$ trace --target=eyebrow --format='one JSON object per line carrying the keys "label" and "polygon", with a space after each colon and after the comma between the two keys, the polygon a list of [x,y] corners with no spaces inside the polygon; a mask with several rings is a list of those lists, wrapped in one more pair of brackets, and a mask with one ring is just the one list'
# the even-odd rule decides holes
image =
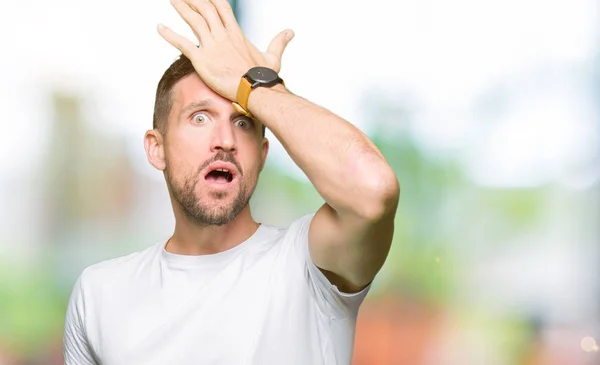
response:
{"label": "eyebrow", "polygon": [[213,104],[208,100],[203,99],[205,100],[201,100],[195,101],[189,104],[179,112],[179,119],[193,110],[198,109],[202,109],[210,107]]}
{"label": "eyebrow", "polygon": [[[193,102],[189,104],[180,111],[179,115],[179,119],[181,119],[193,110],[210,108],[214,104],[210,100],[202,99]],[[244,115],[237,111],[236,111],[231,115],[230,120],[234,121],[233,120]],[[254,123],[256,122],[252,118],[248,118]]]}

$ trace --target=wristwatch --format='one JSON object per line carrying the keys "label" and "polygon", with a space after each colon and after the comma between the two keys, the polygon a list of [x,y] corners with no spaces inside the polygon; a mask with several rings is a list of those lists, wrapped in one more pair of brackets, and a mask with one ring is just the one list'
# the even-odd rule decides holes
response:
{"label": "wristwatch", "polygon": [[258,87],[271,87],[278,84],[286,85],[284,82],[275,71],[269,68],[260,66],[258,67],[254,67],[247,71],[242,77],[239,84],[237,92],[236,101],[232,103],[235,109],[242,114],[249,117],[253,117],[248,110],[248,101],[250,93],[252,90]]}

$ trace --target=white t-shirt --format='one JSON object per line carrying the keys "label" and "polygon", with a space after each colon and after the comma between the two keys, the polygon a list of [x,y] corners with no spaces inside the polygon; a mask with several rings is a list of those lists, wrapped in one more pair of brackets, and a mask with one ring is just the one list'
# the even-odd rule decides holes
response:
{"label": "white t-shirt", "polygon": [[308,229],[313,213],[293,222],[288,229],[262,224],[250,238],[233,248],[216,254],[192,256],[169,253],[165,249],[165,239],[142,251],[91,265],[82,272],[73,289],[66,314],[64,340],[65,364],[142,365],[281,365],[349,365],[351,361],[357,312],[370,287],[356,294],[341,293],[312,262],[308,249]]}

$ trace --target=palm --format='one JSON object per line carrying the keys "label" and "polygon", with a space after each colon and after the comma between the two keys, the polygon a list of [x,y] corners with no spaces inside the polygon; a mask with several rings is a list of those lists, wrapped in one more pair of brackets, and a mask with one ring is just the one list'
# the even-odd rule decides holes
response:
{"label": "palm", "polygon": [[244,36],[236,20],[228,0],[197,1],[193,0],[171,0],[172,4],[185,21],[190,25],[200,44],[196,45],[186,38],[164,27],[159,27],[159,33],[170,43],[177,48],[192,61],[195,69],[207,86],[224,97],[231,100],[235,100],[240,77],[249,69],[255,66],[268,67],[279,73],[281,66],[281,59],[285,48],[294,35],[291,30],[282,31],[273,39],[265,52],[261,52]]}
{"label": "palm", "polygon": [[262,54],[268,67],[272,69],[278,73],[280,72],[281,64],[281,59],[276,55],[266,52]]}
{"label": "palm", "polygon": [[246,39],[247,46],[250,51],[253,58],[259,65],[267,67],[272,69],[278,73],[281,68],[281,55],[274,54],[268,51],[264,52],[260,52],[250,41]]}

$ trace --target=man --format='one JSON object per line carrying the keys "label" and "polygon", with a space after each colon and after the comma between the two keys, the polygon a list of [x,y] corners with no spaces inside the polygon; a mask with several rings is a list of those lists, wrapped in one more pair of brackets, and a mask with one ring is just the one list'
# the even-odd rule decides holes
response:
{"label": "man", "polygon": [[[274,38],[266,53],[260,53],[243,35],[226,0],[171,0],[174,7],[193,30],[199,41],[198,45],[160,25],[157,32],[183,54],[165,73],[158,86],[155,105],[154,128],[146,133],[144,142],[149,162],[164,173],[177,223],[172,237],[142,251],[92,265],[83,271],[73,289],[65,321],[64,351],[66,364],[303,364],[350,364],[358,309],[389,251],[399,194],[398,179],[372,142],[351,124],[328,111],[289,92],[277,74],[284,49],[294,34],[286,30]],[[316,213],[297,219],[286,229],[254,222],[248,204],[267,156],[269,142],[264,136],[265,125],[279,139],[295,163],[304,171],[326,202]]]}

